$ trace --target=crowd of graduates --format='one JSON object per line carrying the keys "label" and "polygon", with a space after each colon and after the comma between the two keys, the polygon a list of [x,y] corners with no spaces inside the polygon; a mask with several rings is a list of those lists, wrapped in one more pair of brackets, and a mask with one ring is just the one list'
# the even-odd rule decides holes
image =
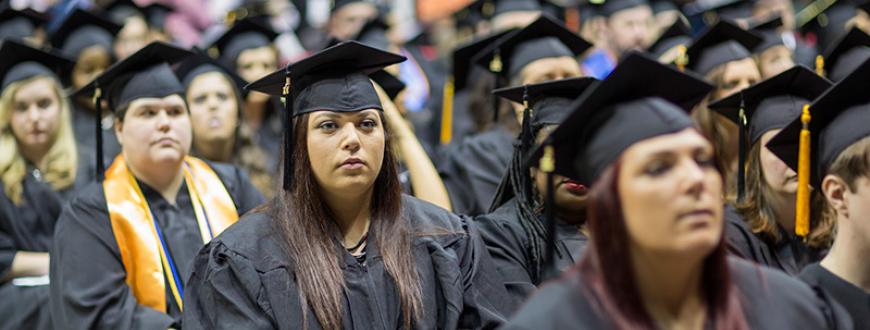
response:
{"label": "crowd of graduates", "polygon": [[0,329],[542,329],[870,329],[870,1],[856,0],[334,0],[13,0],[0,2]]}

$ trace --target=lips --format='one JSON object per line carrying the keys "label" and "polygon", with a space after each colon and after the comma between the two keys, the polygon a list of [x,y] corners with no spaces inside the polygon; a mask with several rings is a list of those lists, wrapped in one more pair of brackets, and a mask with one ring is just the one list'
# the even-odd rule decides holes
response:
{"label": "lips", "polygon": [[339,166],[340,168],[351,169],[358,169],[364,167],[366,163],[362,160],[358,158],[352,157],[353,158],[349,158],[342,162]]}
{"label": "lips", "polygon": [[207,121],[209,129],[210,128],[217,128],[221,127],[222,122],[221,121],[219,118],[212,118]]}
{"label": "lips", "polygon": [[588,190],[586,186],[576,181],[570,180],[564,180],[561,184],[570,192],[576,194],[583,194],[587,193],[587,189]]}
{"label": "lips", "polygon": [[161,138],[154,142],[154,144],[159,145],[163,145],[176,144],[177,142],[176,140],[168,137],[163,137],[165,138]]}

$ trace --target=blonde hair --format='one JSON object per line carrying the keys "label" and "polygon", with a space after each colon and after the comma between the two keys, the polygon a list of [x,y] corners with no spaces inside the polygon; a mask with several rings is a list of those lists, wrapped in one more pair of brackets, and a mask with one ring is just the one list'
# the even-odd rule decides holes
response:
{"label": "blonde hair", "polygon": [[18,141],[12,130],[11,119],[13,111],[14,96],[21,87],[40,79],[51,79],[54,93],[58,100],[60,108],[60,120],[53,144],[45,156],[45,168],[40,168],[44,179],[54,190],[60,190],[70,186],[75,182],[78,159],[76,145],[72,129],[70,105],[63,92],[61,85],[55,78],[41,75],[20,81],[14,82],[4,89],[0,95],[0,150],[4,150],[0,155],[0,178],[4,186],[4,193],[16,204],[21,204],[23,188],[22,183],[27,171],[24,157],[18,145]]}

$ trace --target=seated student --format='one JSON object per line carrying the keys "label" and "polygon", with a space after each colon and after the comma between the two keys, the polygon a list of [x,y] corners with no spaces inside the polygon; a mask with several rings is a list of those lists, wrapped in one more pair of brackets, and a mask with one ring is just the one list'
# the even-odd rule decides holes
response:
{"label": "seated student", "polygon": [[[656,60],[638,54],[626,57],[610,76],[584,95],[563,123],[533,155],[549,167],[555,165],[555,173],[566,174],[559,166],[572,168],[581,182],[593,182],[587,202],[590,242],[580,263],[556,281],[547,284],[516,313],[506,329],[563,329],[568,328],[615,329],[829,329],[840,321],[825,309],[829,306],[805,284],[780,273],[726,255],[723,237],[722,199],[723,177],[717,168],[712,144],[696,129],[686,111],[703,98],[712,87],[690,76],[663,84],[648,73],[652,67],[661,66]],[[654,80],[637,79],[640,75]]]}
{"label": "seated student", "polygon": [[50,250],[55,225],[64,197],[72,191],[78,180],[89,176],[76,166],[80,161],[71,125],[70,107],[58,77],[67,74],[73,63],[68,59],[30,47],[12,40],[4,40],[0,46],[0,79],[3,83],[0,98],[0,156],[0,298],[0,329],[42,329],[51,327],[51,320],[47,306],[49,290],[47,280]]}
{"label": "seated student", "polygon": [[[830,245],[833,220],[817,211],[808,227],[798,226],[795,222],[797,175],[775,156],[765,146],[780,130],[800,115],[804,105],[817,97],[830,87],[830,82],[804,67],[797,66],[724,99],[712,103],[708,106],[741,127],[750,148],[747,154],[745,146],[740,148],[740,160],[745,159],[746,174],[739,172],[745,179],[738,178],[738,187],[743,187],[735,207],[725,206],[726,240],[730,252],[757,263],[778,269],[791,275],[797,275],[804,266],[819,260]],[[749,127],[744,127],[740,111],[744,111]],[[800,235],[804,229],[809,231]]]}
{"label": "seated student", "polygon": [[545,184],[545,174],[536,166],[526,167],[523,160],[535,141],[542,142],[568,114],[570,103],[597,79],[588,78],[572,78],[497,90],[494,94],[525,106],[523,123],[527,123],[520,134],[520,143],[515,146],[511,162],[497,192],[489,213],[475,218],[483,238],[508,291],[519,305],[545,278],[568,268],[578,261],[581,252],[586,243],[586,236],[581,231],[585,225],[585,210],[586,186],[567,177],[557,176],[552,211],[558,217],[555,269],[548,271],[545,259],[547,232],[547,225],[544,220],[545,199],[548,195]]}
{"label": "seated student", "polygon": [[[763,37],[762,43],[752,49],[762,79],[768,79],[781,73],[795,66],[794,51],[787,46],[784,37],[788,35],[782,32],[783,26],[783,18],[777,15],[776,17],[760,22],[750,27],[750,31],[754,32]],[[794,43],[794,37],[790,40]]]}
{"label": "seated student", "polygon": [[[102,15],[89,12],[76,7],[62,22],[59,28],[50,36],[51,45],[76,62],[68,82],[74,91],[83,87],[106,70],[114,61],[112,50],[115,34],[122,28]],[[82,148],[93,150],[97,145],[95,131],[97,124],[102,132],[100,138],[103,144],[103,164],[109,163],[121,150],[113,130],[114,118],[110,110],[98,115],[92,99],[85,95],[71,96],[73,108],[72,118],[76,141]]]}
{"label": "seated student", "polygon": [[104,11],[110,16],[113,21],[123,26],[117,35],[113,51],[115,56],[121,60],[129,56],[156,39],[162,33],[166,15],[172,8],[159,3],[153,2],[146,6],[141,6],[132,0],[114,0],[104,7]]}
{"label": "seated student", "polygon": [[190,56],[176,66],[175,73],[185,89],[185,99],[189,108],[193,137],[191,154],[209,161],[228,163],[238,166],[247,173],[253,185],[268,198],[272,197],[275,186],[273,178],[276,168],[271,167],[275,162],[267,152],[253,142],[253,133],[248,126],[242,124],[244,115],[242,105],[245,97],[241,90],[246,83],[243,79],[221,64],[205,54],[198,53]]}
{"label": "seated student", "polygon": [[[800,183],[808,191],[807,182],[823,193],[826,201],[823,211],[833,214],[836,218],[836,234],[830,251],[820,263],[807,266],[800,275],[801,279],[814,286],[820,287],[842,305],[851,316],[855,329],[866,329],[870,324],[870,267],[867,253],[870,249],[870,224],[867,213],[868,175],[870,171],[870,130],[866,124],[870,118],[870,104],[866,92],[870,86],[870,60],[866,60],[808,107],[809,116],[796,119],[783,129],[768,145],[788,166],[799,173]],[[807,145],[811,145],[812,153],[805,155],[806,162],[801,162],[801,135],[805,134],[804,127],[808,129],[809,139]]]}
{"label": "seated student", "polygon": [[650,44],[657,29],[651,6],[647,0],[611,0],[598,3],[595,13],[601,17],[595,21],[601,34],[601,44],[583,60],[583,69],[585,73],[599,79],[606,77],[613,69],[623,54],[629,51],[646,49]]}
{"label": "seated student", "polygon": [[18,10],[14,9],[5,3],[0,10],[0,39],[11,39],[24,42],[32,46],[37,47],[43,44],[45,37],[44,25],[48,21],[48,17],[30,9]]}
{"label": "seated student", "polygon": [[867,59],[870,58],[870,35],[859,29],[853,27],[839,40],[829,49],[825,51],[824,60],[818,63],[822,65],[821,68],[830,80],[836,82],[841,80],[846,76],[850,74]]}
{"label": "seated student", "polygon": [[50,265],[52,322],[72,328],[158,328],[179,327],[184,283],[196,252],[206,243],[236,221],[239,216],[262,202],[264,198],[248,181],[242,171],[233,166],[207,162],[188,156],[192,134],[189,114],[183,98],[184,89],[171,70],[169,64],[189,55],[187,51],[160,43],[152,43],[109,69],[77,93],[97,95],[95,102],[105,97],[110,108],[116,115],[115,130],[122,148],[121,153],[104,174],[106,179],[87,186],[63,209],[56,227]]}
{"label": "seated student", "polygon": [[[576,57],[588,49],[591,45],[566,28],[563,24],[545,14],[524,29],[512,31],[476,55],[474,61],[478,65],[489,68],[499,82],[496,86],[507,84],[516,85],[529,84],[552,80],[581,76],[582,72]],[[465,139],[460,143],[444,150],[444,157],[439,164],[439,169],[450,196],[454,211],[460,214],[475,215],[486,213],[510,161],[516,135],[507,128],[522,121],[522,109],[514,109],[515,119],[507,118],[508,123],[499,123],[497,113],[494,117],[495,125],[487,131]],[[502,112],[502,107],[498,107],[495,111]]]}
{"label": "seated student", "polygon": [[404,57],[348,41],[323,50],[248,86],[248,88],[286,97],[285,109],[295,118],[284,139],[283,189],[270,203],[252,213],[211,242],[199,253],[186,289],[184,326],[191,329],[238,328],[335,329],[384,329],[411,328],[436,329],[478,328],[501,320],[509,302],[503,287],[490,282],[497,275],[473,224],[435,206],[401,194],[389,131],[377,94],[365,72],[403,61]]}
{"label": "seated student", "polygon": [[677,64],[680,69],[685,69],[686,52],[688,44],[692,41],[691,34],[691,28],[684,20],[679,19],[660,34],[656,40],[646,50],[648,54],[657,59],[662,63],[670,64],[672,63]]}

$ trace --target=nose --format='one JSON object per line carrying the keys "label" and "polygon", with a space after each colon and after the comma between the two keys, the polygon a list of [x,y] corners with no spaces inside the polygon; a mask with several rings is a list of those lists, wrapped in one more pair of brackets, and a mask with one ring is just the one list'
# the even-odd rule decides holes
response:
{"label": "nose", "polygon": [[706,190],[705,178],[706,174],[704,170],[698,163],[692,159],[686,161],[686,165],[682,167],[681,172],[683,175],[683,181],[685,185],[685,189],[688,194],[695,198],[700,198],[701,194]]}
{"label": "nose", "polygon": [[41,114],[36,103],[32,103],[27,109],[27,117],[30,122],[36,122],[41,118]]}
{"label": "nose", "polygon": [[170,126],[170,119],[166,110],[162,110],[158,112],[156,120],[157,129],[162,132],[165,132],[169,130]]}
{"label": "nose", "polygon": [[352,154],[356,152],[360,149],[361,145],[360,141],[360,137],[354,124],[352,123],[347,123],[343,128],[344,136],[342,140],[342,144],[341,148],[348,151]]}

